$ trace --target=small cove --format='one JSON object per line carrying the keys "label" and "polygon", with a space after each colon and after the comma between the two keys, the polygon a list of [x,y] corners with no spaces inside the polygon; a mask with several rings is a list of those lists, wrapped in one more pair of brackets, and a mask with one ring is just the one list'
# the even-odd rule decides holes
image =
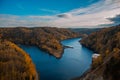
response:
{"label": "small cove", "polygon": [[94,53],[90,50],[84,47],[82,47],[82,46],[79,42],[79,40],[82,38],[71,38],[73,39],[69,39],[61,41],[62,44],[66,46],[70,46],[74,48],[66,48],[64,51],[62,58],[58,59],[54,58],[56,57],[51,56],[47,53],[41,50],[37,47],[35,46],[31,46],[21,45],[20,47],[28,53],[31,57],[35,65],[38,72],[40,72],[40,80],[69,80],[76,77],[81,76],[85,71],[89,69],[92,62],[92,53]]}

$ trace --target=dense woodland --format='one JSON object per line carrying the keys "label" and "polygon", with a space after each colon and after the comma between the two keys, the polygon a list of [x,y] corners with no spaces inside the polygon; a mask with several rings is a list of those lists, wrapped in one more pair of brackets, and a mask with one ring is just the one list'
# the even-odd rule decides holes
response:
{"label": "dense woodland", "polygon": [[0,80],[38,80],[38,77],[34,64],[33,64],[31,59],[28,54],[23,51],[23,50],[13,43],[9,41],[0,39]]}
{"label": "dense woodland", "polygon": [[93,60],[92,67],[88,74],[87,74],[82,78],[79,80],[120,80],[120,25],[112,27],[108,28],[105,28],[99,31],[95,32],[91,34],[87,37],[83,39],[80,41],[83,45],[84,46],[85,46],[95,51],[95,53],[97,53],[101,55],[97,58],[94,58]]}
{"label": "dense woodland", "polygon": [[17,44],[33,45],[39,46],[38,47],[41,49],[46,51],[50,54],[58,58],[60,58],[62,54],[63,50],[63,48],[60,42],[61,40],[69,38],[77,37],[80,35],[74,32],[69,31],[71,30],[60,28],[56,28],[44,27],[28,28],[22,27],[18,27],[16,28],[0,28],[0,32],[2,40],[3,39],[5,39]]}
{"label": "dense woodland", "polygon": [[31,45],[35,45],[44,50],[48,52],[54,56],[58,58],[61,57],[63,49],[63,47],[60,43],[60,39],[61,40],[74,37],[78,37],[79,34],[77,34],[66,29],[50,28],[46,27],[38,28],[31,28],[20,27],[16,28],[0,28],[0,80],[37,80],[38,78],[37,73],[35,69],[35,67],[32,62],[28,54],[26,53],[16,45],[13,43],[20,44]]}
{"label": "dense woodland", "polygon": [[72,32],[66,29],[58,28],[50,28],[46,27],[36,28],[32,28],[18,27],[16,28],[0,28],[0,80],[38,80],[38,75],[34,65],[32,62],[32,61],[28,54],[26,53],[20,48],[16,45],[22,44],[27,45],[35,45],[39,47],[41,49],[46,51],[50,54],[58,58],[60,58],[62,54],[63,48],[63,47],[60,42],[61,40],[69,38],[78,37],[79,35],[79,34]]}

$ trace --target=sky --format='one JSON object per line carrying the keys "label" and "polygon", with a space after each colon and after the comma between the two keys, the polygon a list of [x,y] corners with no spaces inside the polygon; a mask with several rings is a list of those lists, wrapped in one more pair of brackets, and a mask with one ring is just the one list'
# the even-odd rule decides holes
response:
{"label": "sky", "polygon": [[120,0],[0,0],[0,27],[39,27],[45,27],[43,26],[53,27],[72,28],[99,28],[112,26],[120,24]]}

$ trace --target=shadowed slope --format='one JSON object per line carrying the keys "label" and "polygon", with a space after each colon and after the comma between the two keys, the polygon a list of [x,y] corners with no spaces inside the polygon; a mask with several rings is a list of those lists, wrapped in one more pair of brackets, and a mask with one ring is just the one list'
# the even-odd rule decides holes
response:
{"label": "shadowed slope", "polygon": [[100,56],[99,57],[94,59],[93,57],[93,60],[92,67],[90,71],[84,76],[80,79],[78,80],[119,80],[120,78],[120,25],[117,26],[103,29],[101,31],[95,32],[91,34],[87,37],[81,40],[81,43],[85,46],[91,49],[100,54]]}

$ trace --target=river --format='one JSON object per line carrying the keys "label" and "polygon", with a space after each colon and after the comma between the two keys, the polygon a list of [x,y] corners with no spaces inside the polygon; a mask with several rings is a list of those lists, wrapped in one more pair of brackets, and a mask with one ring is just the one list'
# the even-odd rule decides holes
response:
{"label": "river", "polygon": [[94,53],[90,50],[84,47],[82,47],[82,46],[78,41],[82,38],[72,38],[74,39],[69,39],[61,41],[62,44],[66,46],[70,46],[74,48],[66,48],[64,51],[64,53],[61,59],[56,59],[55,57],[51,56],[47,53],[39,49],[38,47],[34,46],[29,46],[21,45],[21,48],[27,52],[31,57],[33,61],[36,66],[37,71],[40,72],[40,80],[69,80],[76,77],[81,76],[85,71],[89,69],[92,62],[92,53]]}

